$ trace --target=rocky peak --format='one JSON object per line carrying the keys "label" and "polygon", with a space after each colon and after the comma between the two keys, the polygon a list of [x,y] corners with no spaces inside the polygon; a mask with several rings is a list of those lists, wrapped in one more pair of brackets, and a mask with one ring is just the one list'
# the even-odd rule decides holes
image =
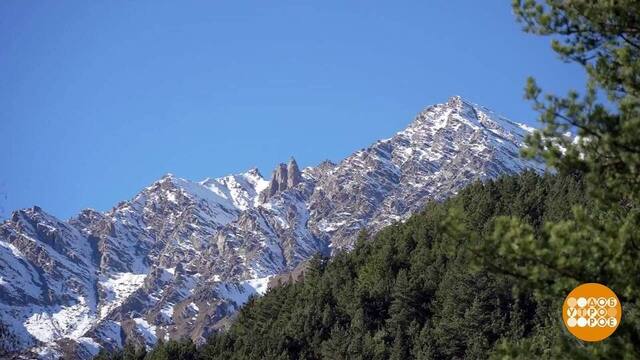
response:
{"label": "rocky peak", "polygon": [[246,172],[246,174],[252,177],[260,178],[264,178],[257,167],[254,167],[252,168]]}
{"label": "rocky peak", "polygon": [[312,167],[308,167],[304,169],[304,175],[312,179],[317,179],[327,175],[336,167],[336,164],[330,160],[324,160],[316,166]]}
{"label": "rocky peak", "polygon": [[273,172],[271,180],[268,187],[260,195],[260,200],[264,202],[274,195],[283,191],[294,187],[302,181],[302,174],[294,158],[292,156],[287,164],[281,163],[277,165]]}
{"label": "rocky peak", "polygon": [[292,157],[291,157],[287,166],[287,172],[288,176],[287,181],[287,188],[292,188],[294,187],[302,181],[302,175],[296,162],[294,158]]}
{"label": "rocky peak", "polygon": [[282,191],[286,189],[288,180],[288,171],[287,166],[283,163],[279,163],[276,167],[273,172],[271,180],[268,188],[265,192],[269,197],[274,195],[277,193]]}
{"label": "rocky peak", "polygon": [[328,159],[327,159],[323,161],[316,167],[326,169],[330,169],[336,166],[336,163]]}
{"label": "rocky peak", "polygon": [[460,96],[459,95],[455,95],[450,97],[447,101],[446,105],[452,108],[458,108],[456,109],[462,108],[465,104],[469,106],[469,102],[464,99]]}
{"label": "rocky peak", "polygon": [[76,217],[72,217],[69,221],[69,223],[75,226],[80,229],[88,227],[92,224],[96,223],[102,220],[105,216],[101,213],[93,209],[89,208],[87,209],[83,209]]}

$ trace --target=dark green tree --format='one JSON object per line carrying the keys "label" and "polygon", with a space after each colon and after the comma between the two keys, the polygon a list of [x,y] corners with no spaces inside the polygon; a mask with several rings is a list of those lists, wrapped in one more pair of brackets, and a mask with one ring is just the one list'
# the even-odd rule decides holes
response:
{"label": "dark green tree", "polygon": [[407,276],[406,270],[402,269],[398,273],[391,295],[392,299],[389,310],[390,317],[388,321],[391,327],[396,331],[400,331],[403,336],[414,316],[414,310],[412,304],[413,296]]}
{"label": "dark green tree", "polygon": [[123,353],[122,358],[124,360],[143,360],[147,354],[146,350],[144,346],[136,346],[133,344],[129,342],[130,343],[127,343],[123,349]]}
{"label": "dark green tree", "polygon": [[146,360],[195,360],[198,355],[195,345],[190,339],[182,339],[180,340],[170,340],[166,342],[161,342],[151,351],[145,357]]}

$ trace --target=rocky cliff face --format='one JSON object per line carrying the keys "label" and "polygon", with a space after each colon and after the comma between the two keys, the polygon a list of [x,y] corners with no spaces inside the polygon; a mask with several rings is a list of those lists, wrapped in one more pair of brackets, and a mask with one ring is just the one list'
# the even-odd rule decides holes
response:
{"label": "rocky cliff face", "polygon": [[194,182],[168,174],[130,199],[103,213],[87,209],[68,221],[60,221],[37,207],[16,211],[11,219],[0,225],[0,344],[5,352],[22,353],[27,357],[55,358],[63,354],[79,358],[89,358],[101,348],[121,347],[127,341],[151,346],[159,339],[188,336],[199,342],[225,325],[229,318],[251,295],[265,293],[270,278],[292,269],[316,253],[330,254],[351,248],[360,229],[375,231],[396,221],[401,221],[422,208],[426,201],[442,199],[455,193],[470,182],[522,171],[527,168],[544,171],[541,163],[519,159],[518,152],[530,128],[513,122],[458,97],[453,97],[448,102],[428,107],[404,130],[355,153],[337,164],[328,161],[301,171],[293,159],[276,167],[270,180],[264,179],[256,168],[242,174]]}

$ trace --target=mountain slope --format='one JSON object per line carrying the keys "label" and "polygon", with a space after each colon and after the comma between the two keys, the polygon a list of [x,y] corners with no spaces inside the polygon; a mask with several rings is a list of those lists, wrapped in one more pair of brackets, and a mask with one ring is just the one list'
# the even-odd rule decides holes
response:
{"label": "mountain slope", "polygon": [[517,173],[527,168],[543,171],[541,163],[519,159],[518,150],[530,128],[510,121],[458,97],[453,97],[448,102],[428,107],[404,130],[355,153],[336,164],[328,162],[301,170],[293,159],[277,167],[270,180],[265,180],[255,168],[243,174],[195,182],[167,175],[142,191],[132,199],[121,203],[105,214],[88,209],[66,222],[58,220],[36,207],[15,212],[0,228],[0,321],[11,333],[9,351],[30,349],[42,357],[70,354],[76,357],[89,357],[101,348],[118,348],[128,341],[150,346],[160,338],[188,336],[199,342],[225,324],[227,319],[253,294],[263,293],[271,276],[291,270],[316,253],[331,254],[352,248],[358,232],[365,227],[374,232],[391,223],[401,221],[422,208],[427,201],[445,199],[473,181],[494,178],[501,174]]}

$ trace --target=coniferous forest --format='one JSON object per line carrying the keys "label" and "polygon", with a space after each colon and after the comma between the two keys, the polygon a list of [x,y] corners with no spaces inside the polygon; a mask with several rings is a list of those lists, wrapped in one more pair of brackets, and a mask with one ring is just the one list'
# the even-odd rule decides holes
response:
{"label": "coniferous forest", "polygon": [[[393,225],[374,235],[363,232],[354,250],[326,259],[319,257],[312,259],[302,281],[276,287],[260,298],[254,298],[242,309],[228,331],[214,335],[204,345],[196,348],[189,340],[161,343],[149,352],[129,346],[117,354],[100,353],[99,358],[128,359],[462,359],[546,359],[577,358],[640,359],[640,125],[640,1],[528,1],[515,0],[513,10],[527,33],[551,37],[553,48],[561,59],[584,67],[589,82],[582,94],[572,90],[565,97],[543,93],[532,78],[527,84],[526,96],[539,112],[543,129],[530,137],[524,156],[544,158],[550,170],[548,175],[523,174],[475,184],[443,203],[432,203],[404,223]],[[561,319],[562,301],[572,288],[587,281],[605,284],[615,292],[622,303],[623,317],[614,335],[594,344],[580,341],[566,331]]]}

